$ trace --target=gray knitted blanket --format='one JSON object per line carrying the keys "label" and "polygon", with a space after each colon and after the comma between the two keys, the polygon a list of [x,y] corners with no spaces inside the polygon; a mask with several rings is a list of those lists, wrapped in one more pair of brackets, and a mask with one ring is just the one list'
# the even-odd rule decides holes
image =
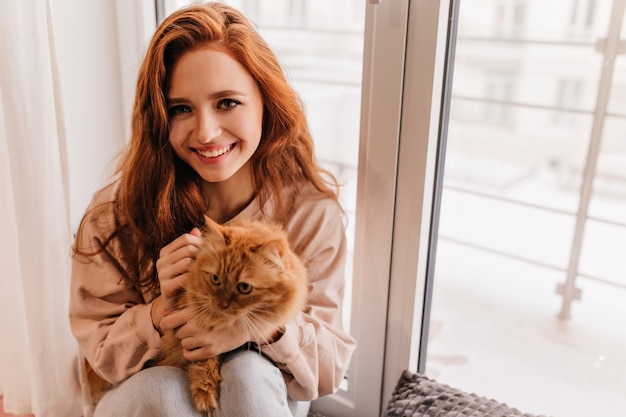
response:
{"label": "gray knitted blanket", "polygon": [[466,393],[459,390],[432,380],[423,375],[405,371],[401,377],[393,393],[383,417],[482,417],[544,417],[523,413],[502,403],[470,393]]}

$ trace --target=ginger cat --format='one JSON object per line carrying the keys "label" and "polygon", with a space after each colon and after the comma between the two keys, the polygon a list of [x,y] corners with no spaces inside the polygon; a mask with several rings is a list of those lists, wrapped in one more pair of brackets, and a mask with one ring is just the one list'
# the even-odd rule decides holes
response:
{"label": "ginger cat", "polygon": [[[192,306],[207,328],[230,328],[237,321],[242,322],[255,334],[261,334],[258,329],[271,327],[277,331],[306,308],[308,286],[305,268],[297,255],[291,250],[285,234],[278,226],[249,221],[223,226],[207,218],[202,234],[203,244],[194,262],[190,267],[190,274],[184,290],[176,301],[176,308]],[[162,341],[162,354],[155,364],[176,366],[187,370],[193,402],[196,410],[211,413],[218,405],[220,375],[219,370],[220,364],[219,357],[191,363],[183,357],[179,339],[170,331],[163,334]]]}
{"label": "ginger cat", "polygon": [[[285,234],[279,226],[249,221],[228,225],[219,225],[207,217],[202,233],[203,245],[189,270],[190,274],[186,287],[178,296],[175,308],[194,307],[198,316],[202,318],[207,328],[229,328],[237,321],[243,321],[254,333],[259,327],[279,329],[307,309],[306,302],[308,285],[305,267],[290,247]],[[218,406],[220,371],[219,356],[204,361],[190,362],[183,357],[180,342],[170,330],[162,335],[161,354],[147,365],[172,365],[187,370],[193,404],[198,411],[212,413]],[[97,402],[112,385],[105,381],[86,363],[87,378],[91,387],[92,399]]]}

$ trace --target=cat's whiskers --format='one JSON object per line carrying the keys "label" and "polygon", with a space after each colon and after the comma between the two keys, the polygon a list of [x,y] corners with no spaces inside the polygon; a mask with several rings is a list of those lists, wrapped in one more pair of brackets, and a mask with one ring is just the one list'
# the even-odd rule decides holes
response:
{"label": "cat's whiskers", "polygon": [[255,335],[255,339],[259,339],[262,343],[260,344],[268,344],[269,342],[268,338],[265,336],[263,334],[256,324],[252,317],[249,317],[249,315],[245,315],[240,318],[242,323],[247,329],[249,334]]}
{"label": "cat's whiskers", "polygon": [[198,301],[199,302],[188,303],[184,303],[186,304],[180,307],[185,308],[190,308],[195,316],[198,316],[210,318],[218,318],[222,316],[213,306],[207,303]]}
{"label": "cat's whiskers", "polygon": [[181,307],[186,308],[184,307],[189,307],[196,308],[200,307],[205,309],[214,308],[213,303],[211,303],[209,299],[205,300],[207,301],[203,300],[188,301],[184,303],[181,303]]}
{"label": "cat's whiskers", "polygon": [[[195,303],[209,303],[213,302],[214,298],[213,294],[209,294],[199,291],[197,291],[192,294],[195,300]],[[192,295],[188,293],[187,298],[188,298]]]}

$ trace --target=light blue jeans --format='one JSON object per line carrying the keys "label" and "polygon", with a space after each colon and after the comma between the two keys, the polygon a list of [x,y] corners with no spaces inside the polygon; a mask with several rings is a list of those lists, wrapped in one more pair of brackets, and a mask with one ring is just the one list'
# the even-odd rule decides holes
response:
{"label": "light blue jeans", "polygon": [[[310,403],[288,400],[286,385],[279,369],[259,353],[254,351],[241,350],[224,355],[222,360],[221,369],[220,395],[219,399],[220,409],[214,413],[214,417],[307,417]],[[100,401],[95,410],[94,417],[203,417],[203,414],[195,410],[191,401],[186,371],[173,367],[160,366],[145,369],[134,375],[106,394]]]}

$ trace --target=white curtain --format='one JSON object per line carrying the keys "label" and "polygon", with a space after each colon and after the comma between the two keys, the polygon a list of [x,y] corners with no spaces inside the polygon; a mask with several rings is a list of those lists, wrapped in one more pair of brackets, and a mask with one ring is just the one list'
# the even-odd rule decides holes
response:
{"label": "white curtain", "polygon": [[18,415],[32,413],[37,417],[72,417],[81,415],[80,396],[76,375],[77,347],[68,327],[68,305],[71,237],[68,212],[68,187],[67,166],[61,97],[58,85],[50,0],[1,0],[0,6],[0,393],[4,398],[4,410]]}

